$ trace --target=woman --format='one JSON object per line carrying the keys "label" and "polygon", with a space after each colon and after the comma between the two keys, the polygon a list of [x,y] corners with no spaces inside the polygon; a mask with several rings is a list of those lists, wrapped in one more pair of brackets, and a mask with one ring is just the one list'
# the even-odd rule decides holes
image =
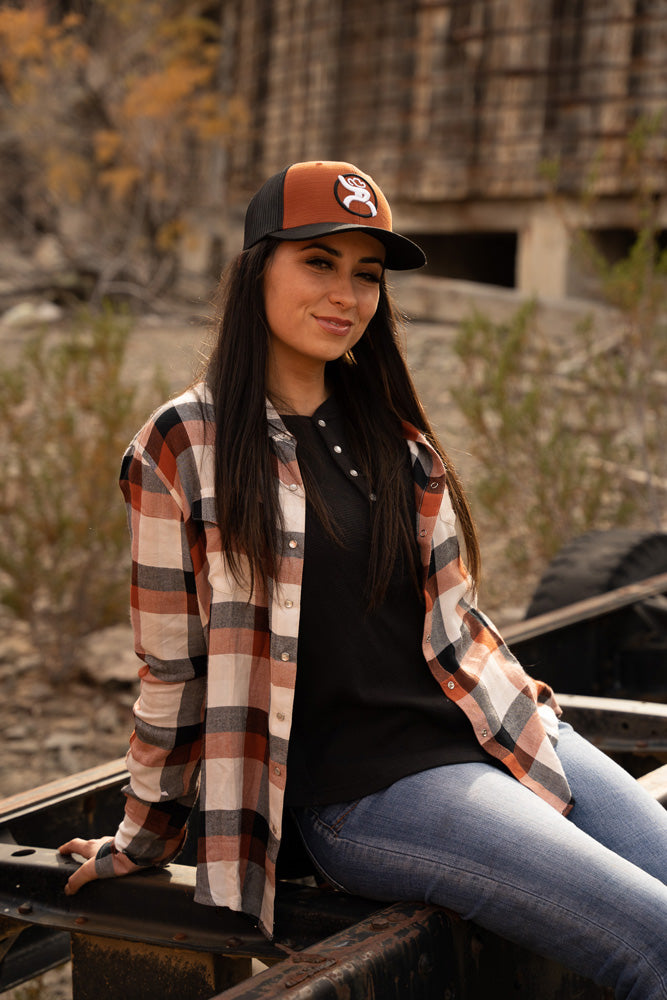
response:
{"label": "woman", "polygon": [[69,841],[60,850],[87,858],[67,882],[70,894],[87,881],[173,860],[182,845],[187,817],[199,791],[201,815],[196,900],[247,912],[271,934],[276,865],[287,806],[312,857],[328,881],[348,891],[387,900],[421,899],[437,903],[615,988],[618,997],[654,998],[667,996],[667,816],[627,775],[562,723],[551,689],[528,677],[473,601],[480,557],[469,509],[455,472],[429,426],[398,348],[395,318],[385,284],[385,270],[420,267],[423,251],[393,231],[389,205],[374,180],[348,163],[312,162],[293,165],[267,181],[247,208],[244,248],[223,283],[222,320],[204,381],[162,407],[134,439],[124,459],[121,484],[128,506],[133,552],[132,613],[142,682],[129,754],[126,815],[114,839]]}

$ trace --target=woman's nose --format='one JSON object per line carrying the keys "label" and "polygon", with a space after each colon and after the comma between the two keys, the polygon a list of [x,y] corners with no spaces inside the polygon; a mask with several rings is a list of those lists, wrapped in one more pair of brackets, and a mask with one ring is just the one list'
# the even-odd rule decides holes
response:
{"label": "woman's nose", "polygon": [[349,308],[355,303],[356,299],[353,286],[352,276],[337,274],[335,277],[329,292],[329,297],[332,302],[340,305],[345,308]]}

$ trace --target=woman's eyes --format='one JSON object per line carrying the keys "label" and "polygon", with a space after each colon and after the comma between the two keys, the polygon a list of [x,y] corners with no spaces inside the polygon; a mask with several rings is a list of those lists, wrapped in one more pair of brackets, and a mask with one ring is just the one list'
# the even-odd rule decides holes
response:
{"label": "woman's eyes", "polygon": [[[322,257],[313,257],[306,260],[307,264],[315,268],[323,271],[332,269],[334,265],[330,259]],[[373,271],[362,271],[356,272],[356,276],[367,282],[377,284],[380,282],[381,277],[380,273]]]}

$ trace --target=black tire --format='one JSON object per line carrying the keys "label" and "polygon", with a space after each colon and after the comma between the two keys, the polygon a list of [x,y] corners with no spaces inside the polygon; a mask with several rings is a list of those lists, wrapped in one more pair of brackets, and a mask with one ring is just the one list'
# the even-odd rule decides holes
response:
{"label": "black tire", "polygon": [[[655,597],[597,619],[573,625],[523,644],[517,653],[529,672],[546,681],[558,692],[667,701],[667,603],[664,597]],[[572,540],[552,560],[535,590],[525,616],[530,618],[667,571],[667,533],[614,529],[609,531],[591,531]]]}
{"label": "black tire", "polygon": [[591,531],[572,540],[552,560],[535,590],[526,614],[529,618],[567,605],[667,571],[667,533],[622,529],[613,529],[606,531]]}

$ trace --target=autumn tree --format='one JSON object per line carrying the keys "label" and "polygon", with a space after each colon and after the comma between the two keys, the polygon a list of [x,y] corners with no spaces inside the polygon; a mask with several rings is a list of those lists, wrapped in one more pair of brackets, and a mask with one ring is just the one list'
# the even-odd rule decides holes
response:
{"label": "autumn tree", "polygon": [[188,211],[208,200],[221,206],[224,196],[224,150],[230,138],[245,126],[244,105],[228,92],[221,71],[223,47],[220,6],[185,0],[90,0],[69,13],[44,0],[25,0],[0,9],[0,109],[5,123],[0,138],[0,184],[6,225],[27,239],[35,232],[55,232],[69,261],[82,271],[93,272],[98,297],[120,289],[142,295],[158,293],[173,280],[179,242],[186,234]]}

